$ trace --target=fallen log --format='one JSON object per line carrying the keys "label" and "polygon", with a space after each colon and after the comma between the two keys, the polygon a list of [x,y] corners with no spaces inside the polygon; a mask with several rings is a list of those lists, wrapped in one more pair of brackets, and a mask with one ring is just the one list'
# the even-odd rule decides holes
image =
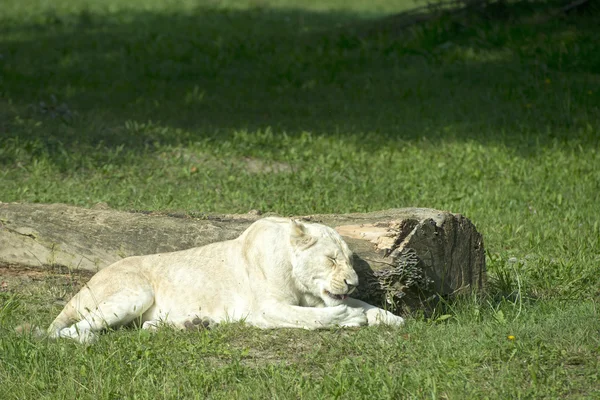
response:
{"label": "fallen log", "polygon": [[[482,236],[468,219],[459,214],[423,208],[406,208],[359,214],[336,214],[303,216],[297,218],[332,226],[343,236],[355,254],[354,264],[361,282],[356,297],[397,312],[420,307],[437,295],[445,296],[461,292],[481,289],[485,283],[485,255]],[[120,259],[128,256],[180,250],[237,237],[253,222],[262,217],[256,213],[229,215],[211,215],[188,213],[165,214],[161,213],[116,211],[102,205],[89,209],[59,204],[30,204],[0,203],[0,262],[31,268],[59,267],[77,270],[96,271]]]}

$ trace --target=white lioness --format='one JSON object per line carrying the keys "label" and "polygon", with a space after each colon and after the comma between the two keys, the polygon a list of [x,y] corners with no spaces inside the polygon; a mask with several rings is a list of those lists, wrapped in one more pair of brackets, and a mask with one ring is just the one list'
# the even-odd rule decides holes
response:
{"label": "white lioness", "polygon": [[348,296],[358,286],[358,277],[351,264],[352,253],[340,235],[331,228],[315,223],[306,224],[283,218],[265,218],[254,223],[237,239],[176,252],[126,258],[113,264],[98,272],[69,302],[48,328],[48,335],[53,338],[64,337],[86,342],[93,340],[97,332],[109,327],[121,326],[132,322],[141,324],[143,329],[154,329],[162,323],[185,329],[195,325],[243,320],[248,324],[262,328],[293,327],[312,329],[340,326],[353,326],[381,324],[401,325],[404,321],[401,317]]}

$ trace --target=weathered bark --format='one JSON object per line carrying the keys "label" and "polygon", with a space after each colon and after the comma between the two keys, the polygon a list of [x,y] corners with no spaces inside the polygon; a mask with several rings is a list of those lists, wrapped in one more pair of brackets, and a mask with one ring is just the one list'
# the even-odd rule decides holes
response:
{"label": "weathered bark", "polygon": [[[429,209],[407,208],[360,214],[345,214],[313,215],[300,218],[334,227],[344,237],[355,254],[355,266],[361,282],[357,297],[392,310],[418,306],[435,294],[448,295],[461,291],[482,288],[485,280],[485,257],[482,237],[468,219],[458,214]],[[255,214],[235,215],[212,215],[139,213],[115,211],[102,207],[87,209],[64,205],[16,204],[0,203],[0,262],[32,267],[63,266],[68,268],[95,271],[128,256],[180,250],[238,237],[252,222],[262,217]]]}

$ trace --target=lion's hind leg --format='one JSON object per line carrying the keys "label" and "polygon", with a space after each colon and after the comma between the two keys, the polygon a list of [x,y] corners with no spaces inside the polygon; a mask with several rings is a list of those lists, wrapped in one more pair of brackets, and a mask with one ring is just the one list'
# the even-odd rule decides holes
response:
{"label": "lion's hind leg", "polygon": [[[124,288],[100,300],[92,302],[86,301],[87,304],[75,304],[77,316],[73,324],[61,327],[56,325],[56,321],[51,326],[50,331],[50,335],[54,337],[61,337],[74,339],[82,343],[94,341],[96,332],[112,327],[122,326],[128,324],[141,316],[154,303],[154,296],[153,291],[149,288],[139,288],[135,290]],[[61,314],[66,313],[73,313],[73,305],[69,304]],[[66,308],[70,306],[72,307],[69,312]],[[77,302],[78,299],[71,300]],[[52,331],[54,326],[55,331]],[[61,316],[60,314],[57,321]]]}

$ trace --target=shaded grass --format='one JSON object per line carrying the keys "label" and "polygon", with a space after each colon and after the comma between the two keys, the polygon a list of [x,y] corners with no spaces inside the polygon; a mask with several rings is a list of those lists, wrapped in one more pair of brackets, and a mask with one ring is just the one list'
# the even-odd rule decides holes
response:
{"label": "shaded grass", "polygon": [[399,398],[592,398],[598,396],[598,297],[600,257],[600,147],[600,57],[597,14],[545,20],[530,9],[501,22],[479,18],[443,19],[399,34],[379,25],[376,17],[411,6],[407,3],[318,2],[157,2],[149,0],[93,2],[64,0],[53,2],[5,1],[0,16],[0,201],[57,202],[88,206],[102,201],[117,209],[245,212],[253,208],[283,214],[338,213],[410,206],[447,209],[468,215],[485,237],[491,283],[489,295],[440,305],[430,320],[414,314],[404,330],[368,329],[315,332],[261,331],[235,324],[195,335],[162,330],[155,335],[125,330],[105,334],[93,348],[14,337],[9,328],[26,319],[46,326],[86,277],[54,275],[26,279],[0,270],[0,379],[12,398],[188,398],[298,398]]}
{"label": "shaded grass", "polygon": [[[128,6],[116,2],[103,6],[65,2],[63,6],[37,13],[12,12],[4,16],[5,33],[2,40],[3,92],[8,120],[25,119],[28,136],[68,143],[72,151],[83,151],[82,144],[117,146],[124,144],[136,151],[154,143],[183,144],[208,137],[218,140],[231,138],[234,132],[272,129],[277,136],[284,132],[293,135],[306,131],[319,135],[359,136],[374,132],[377,146],[385,145],[389,139],[450,138],[498,142],[530,152],[554,139],[590,141],[597,132],[599,82],[592,72],[598,69],[596,20],[592,17],[577,22],[553,20],[544,24],[443,21],[400,35],[376,30],[367,35],[352,29],[353,24],[365,21],[351,10],[321,13],[302,8],[230,8],[191,2],[184,7],[151,2]],[[67,116],[69,127],[52,123],[40,103],[51,104],[53,94],[59,106],[64,102],[75,116]],[[31,63],[31,54],[38,54],[43,63]]]}

